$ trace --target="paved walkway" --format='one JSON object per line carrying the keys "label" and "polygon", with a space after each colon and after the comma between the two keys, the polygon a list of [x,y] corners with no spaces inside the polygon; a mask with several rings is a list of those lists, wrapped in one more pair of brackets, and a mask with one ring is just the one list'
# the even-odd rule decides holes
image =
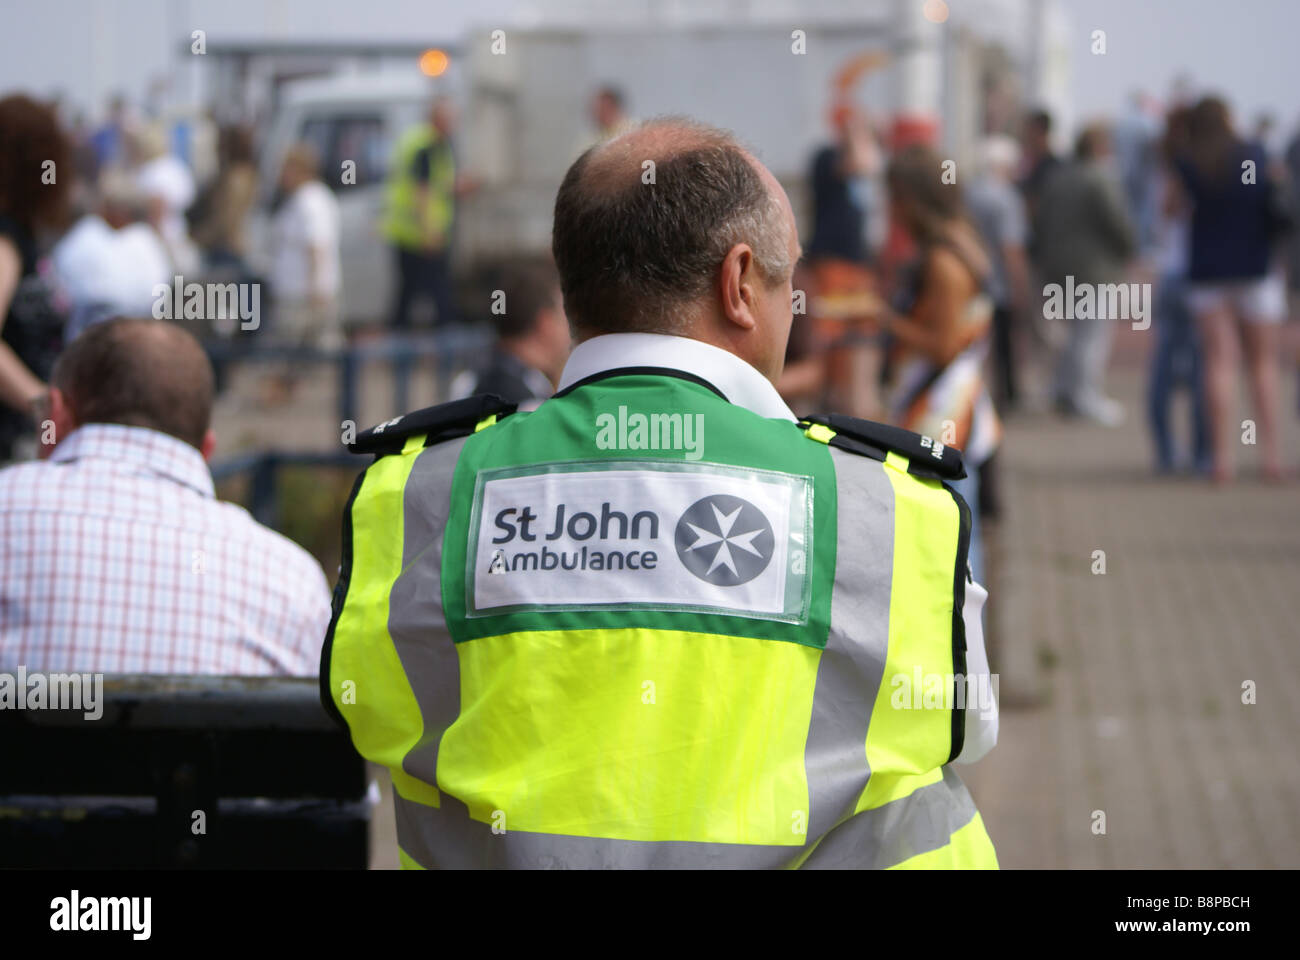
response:
{"label": "paved walkway", "polygon": [[[1145,377],[1131,353],[1111,377],[1111,388],[1129,409],[1129,421],[1119,429],[1065,423],[1042,414],[1011,422],[1004,447],[1006,514],[992,544],[991,650],[1004,701],[999,747],[965,776],[1006,867],[1127,868],[1184,867],[1300,867],[1300,484],[1268,486],[1257,479],[1257,448],[1242,447],[1238,484],[1219,490],[1200,480],[1154,478],[1140,396]],[[1284,450],[1293,468],[1300,450],[1293,371],[1284,375]],[[1093,574],[1094,551],[1104,551],[1105,575]],[[1245,682],[1255,684],[1256,704],[1242,704]],[[1105,814],[1105,835],[1094,833],[1095,810]]]}

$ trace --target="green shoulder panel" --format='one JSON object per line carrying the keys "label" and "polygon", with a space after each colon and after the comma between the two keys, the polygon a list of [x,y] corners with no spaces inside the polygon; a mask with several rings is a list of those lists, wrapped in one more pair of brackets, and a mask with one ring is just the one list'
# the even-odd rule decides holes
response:
{"label": "green shoulder panel", "polygon": [[[787,641],[823,648],[827,640],[836,537],[836,493],[834,465],[825,447],[807,443],[794,421],[767,419],[723,399],[710,388],[688,379],[638,370],[586,383],[494,428],[476,433],[463,447],[456,468],[452,500],[468,509],[451,511],[445,539],[443,598],[448,623],[457,642],[508,633],[539,630],[641,627]],[[812,580],[802,621],[741,615],[723,610],[668,609],[657,603],[643,609],[564,610],[557,608],[504,610],[498,614],[469,615],[470,561],[475,519],[470,506],[486,497],[478,481],[541,472],[590,472],[613,468],[664,472],[667,477],[697,472],[729,477],[737,471],[765,471],[792,477],[810,493],[811,531],[788,555]],[[663,518],[668,557],[676,564],[675,532],[681,513]]]}

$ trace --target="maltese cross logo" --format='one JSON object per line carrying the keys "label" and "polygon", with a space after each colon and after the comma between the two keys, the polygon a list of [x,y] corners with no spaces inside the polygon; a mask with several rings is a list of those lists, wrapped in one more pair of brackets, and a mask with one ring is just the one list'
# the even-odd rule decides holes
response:
{"label": "maltese cross logo", "polygon": [[700,499],[685,511],[676,527],[675,546],[683,565],[696,576],[714,585],[733,586],[750,581],[762,573],[770,561],[775,541],[770,523],[759,509],[747,501],[730,495],[718,494]]}

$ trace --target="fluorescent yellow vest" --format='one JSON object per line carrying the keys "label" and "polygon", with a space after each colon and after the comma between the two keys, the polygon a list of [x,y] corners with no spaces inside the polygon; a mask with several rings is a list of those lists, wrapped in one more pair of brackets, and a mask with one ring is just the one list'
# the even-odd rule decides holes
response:
{"label": "fluorescent yellow vest", "polygon": [[[426,237],[424,221],[417,206],[417,185],[411,168],[418,152],[437,143],[436,135],[426,123],[405,132],[396,146],[388,180],[383,234],[389,242],[403,249],[422,250]],[[428,220],[444,243],[451,228],[454,211],[455,170],[451,150],[435,149],[432,154],[426,215]]]}
{"label": "fluorescent yellow vest", "polygon": [[[410,415],[361,435],[353,449],[378,455],[355,486],[345,519],[344,562],[322,664],[322,699],[350,731],[359,753],[392,771],[401,858],[406,867],[997,867],[994,850],[971,798],[949,765],[965,735],[960,709],[899,709],[896,678],[964,674],[963,591],[969,510],[942,480],[961,472],[960,459],[902,431],[881,434],[880,447],[851,435],[849,421],[795,425],[736,408],[693,379],[630,370],[572,388],[525,415],[481,396]],[[698,422],[703,456],[686,458],[683,427]]]}

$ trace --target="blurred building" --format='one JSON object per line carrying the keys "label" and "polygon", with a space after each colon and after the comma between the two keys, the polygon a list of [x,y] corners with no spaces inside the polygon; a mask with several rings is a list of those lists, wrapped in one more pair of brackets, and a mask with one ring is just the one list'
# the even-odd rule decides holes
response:
{"label": "blurred building", "polygon": [[[852,93],[883,128],[933,140],[963,169],[984,133],[1014,131],[1017,114],[1027,105],[1051,107],[1068,136],[1068,62],[1060,0],[666,0],[487,2],[471,11],[454,4],[390,0],[366,6],[364,18],[331,2],[308,30],[302,24],[302,7],[276,4],[219,11],[208,4],[173,5],[148,30],[166,35],[171,61],[152,111],[173,122],[177,153],[204,180],[213,151],[186,144],[217,121],[254,125],[263,194],[249,234],[253,263],[267,261],[266,213],[284,151],[295,140],[311,142],[322,159],[323,178],[338,194],[342,222],[343,310],[352,321],[374,320],[387,309],[394,281],[377,231],[389,155],[402,130],[420,119],[433,92],[451,93],[463,107],[458,164],[484,186],[458,206],[454,266],[461,275],[482,262],[547,250],[555,189],[581,144],[593,136],[588,108],[593,91],[608,83],[620,89],[633,118],[680,112],[732,130],[753,146],[787,188],[801,222],[807,222],[809,158],[826,140],[834,79],[846,64],[867,51],[885,55],[888,62],[863,76]],[[111,45],[99,51],[106,78],[119,58]],[[194,55],[194,27],[205,25],[203,54]],[[349,183],[342,178],[345,160],[355,164]],[[238,14],[239,31],[220,24]]]}
{"label": "blurred building", "polygon": [[809,156],[828,137],[827,118],[834,76],[847,61],[869,49],[887,52],[889,65],[864,77],[856,97],[879,121],[928,130],[960,166],[973,159],[976,142],[987,132],[1015,130],[1017,113],[1026,104],[1045,105],[1064,116],[1067,104],[1068,58],[1058,0],[966,0],[949,4],[911,0],[691,0],[630,0],[616,5],[584,0],[547,3],[535,26],[507,30],[508,56],[494,54],[489,29],[464,37],[465,161],[489,186],[467,206],[459,244],[464,256],[543,248],[548,241],[554,191],[582,138],[591,91],[612,81],[624,92],[630,114],[640,117],[679,112],[733,130],[752,145],[787,188],[801,220],[806,209],[805,178]]}

